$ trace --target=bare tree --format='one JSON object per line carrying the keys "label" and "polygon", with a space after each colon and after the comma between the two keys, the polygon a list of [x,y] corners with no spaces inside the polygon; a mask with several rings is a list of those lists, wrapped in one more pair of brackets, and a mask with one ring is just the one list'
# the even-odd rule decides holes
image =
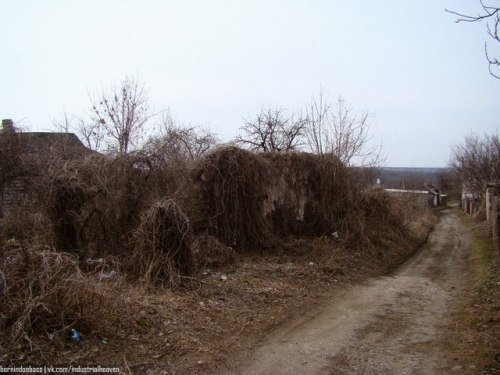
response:
{"label": "bare tree", "polygon": [[91,125],[81,123],[80,133],[88,145],[92,145],[96,147],[102,147],[105,143],[109,152],[115,152],[119,154],[124,154],[132,150],[137,144],[144,132],[144,126],[151,116],[148,112],[148,98],[143,84],[138,82],[135,78],[126,77],[119,85],[114,85],[108,90],[104,89],[93,98],[91,98],[91,108],[90,112],[91,120]]}
{"label": "bare tree", "polygon": [[245,134],[236,136],[236,142],[246,146],[253,150],[258,150],[266,152],[283,152],[296,150],[303,144],[305,132],[308,120],[302,117],[294,118],[294,116],[286,117],[284,109],[273,109],[269,108],[263,108],[257,117],[254,121],[245,121],[245,124],[240,129]]}
{"label": "bare tree", "polygon": [[159,135],[151,137],[146,144],[145,148],[151,159],[156,164],[163,165],[178,161],[187,161],[199,159],[210,150],[216,147],[219,142],[217,136],[206,129],[200,127],[192,126],[188,127],[177,124],[167,111],[163,117]]}
{"label": "bare tree", "polygon": [[[500,32],[499,28],[500,24],[500,9],[497,4],[494,6],[489,5],[483,0],[479,0],[483,12],[474,16],[463,14],[446,9],[446,11],[459,17],[456,21],[456,23],[463,22],[479,22],[486,21],[487,27],[487,32],[490,37],[497,42],[500,42]],[[495,73],[494,70],[500,70],[500,62],[498,58],[492,57],[488,52],[487,42],[486,41],[484,47],[485,51],[485,55],[489,65],[489,71],[492,76],[500,80],[500,73]],[[492,22],[488,21],[492,20]]]}
{"label": "bare tree", "polygon": [[313,98],[310,106],[307,111],[308,115],[308,126],[306,129],[306,135],[309,146],[312,152],[320,155],[324,155],[331,151],[330,149],[329,142],[330,138],[328,134],[330,125],[329,121],[330,113],[330,104],[326,102],[324,93],[322,89],[320,89],[319,99]]}
{"label": "bare tree", "polygon": [[52,123],[57,132],[64,133],[69,133],[72,128],[72,121],[70,117],[65,110],[64,112],[63,110],[62,117],[57,119],[52,119]]}
{"label": "bare tree", "polygon": [[86,147],[90,149],[98,152],[105,151],[104,149],[106,134],[104,128],[98,123],[94,122],[90,123],[86,123],[84,119],[77,119],[77,127],[76,129],[80,137]]}
{"label": "bare tree", "polygon": [[458,172],[467,188],[481,197],[487,183],[491,181],[500,179],[500,143],[498,133],[490,135],[484,135],[482,138],[474,134],[466,137],[463,143],[453,147],[450,160],[450,165]]}
{"label": "bare tree", "polygon": [[90,123],[83,119],[76,116],[69,116],[66,111],[63,111],[62,117],[58,119],[53,119],[52,122],[55,130],[61,133],[65,133],[76,132],[84,145],[91,150],[98,151],[102,151],[103,146],[105,139],[104,129],[96,123]]}
{"label": "bare tree", "polygon": [[323,90],[321,90],[318,99],[313,98],[312,102],[308,110],[308,118],[309,122],[306,132],[309,147],[312,152],[322,155],[332,154],[339,158],[345,165],[350,165],[355,161],[359,163],[363,166],[374,166],[380,163],[381,159],[381,146],[371,146],[370,142],[368,116],[367,112],[357,115],[353,114],[351,109],[343,98],[339,97],[335,106],[328,103]]}

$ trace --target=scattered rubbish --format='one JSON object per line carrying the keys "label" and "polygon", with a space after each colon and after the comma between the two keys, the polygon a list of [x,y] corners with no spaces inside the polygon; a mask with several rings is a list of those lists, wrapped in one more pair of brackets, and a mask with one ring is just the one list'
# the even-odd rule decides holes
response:
{"label": "scattered rubbish", "polygon": [[314,262],[309,262],[309,266],[314,266]]}
{"label": "scattered rubbish", "polygon": [[335,239],[339,239],[339,235],[337,231],[334,232],[330,235]]}
{"label": "scattered rubbish", "polygon": [[220,280],[222,281],[226,281],[227,280],[227,276],[223,274],[223,275],[220,276]]}
{"label": "scattered rubbish", "polygon": [[101,341],[101,343],[106,345],[107,343],[108,345],[108,339],[106,338],[102,338]]}
{"label": "scattered rubbish", "polygon": [[109,271],[111,272],[104,273],[106,272],[101,272],[98,277],[98,278],[100,281],[105,280],[109,280],[113,279],[117,276],[117,272],[114,270]]}
{"label": "scattered rubbish", "polygon": [[82,337],[81,338],[81,334],[75,329],[73,327],[71,330],[71,339],[76,342],[80,342]]}
{"label": "scattered rubbish", "polygon": [[200,360],[196,363],[199,365],[203,365],[204,363],[204,361]]}

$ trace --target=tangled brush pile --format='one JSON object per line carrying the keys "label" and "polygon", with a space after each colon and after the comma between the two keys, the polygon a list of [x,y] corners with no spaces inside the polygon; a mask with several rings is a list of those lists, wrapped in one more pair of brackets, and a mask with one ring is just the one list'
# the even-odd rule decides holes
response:
{"label": "tangled brush pile", "polygon": [[67,253],[57,252],[49,248],[36,246],[29,248],[21,247],[13,240],[1,249],[0,263],[0,342],[4,343],[8,342],[12,343],[24,339],[29,341],[38,335],[53,336],[66,332],[68,328],[76,324],[90,328],[102,325],[102,318],[105,313],[103,305],[106,301],[106,295],[103,289],[97,282],[86,276],[80,271],[76,257]]}
{"label": "tangled brush pile", "polygon": [[195,257],[198,268],[210,268],[215,269],[229,266],[235,263],[237,259],[237,254],[234,249],[219,242],[215,237],[207,235],[201,235],[196,237],[193,243],[193,246],[195,250]]}
{"label": "tangled brush pile", "polygon": [[[405,230],[403,216],[397,209],[401,202],[395,197],[380,189],[357,192],[354,196],[352,210],[348,212],[342,223],[342,228],[343,238],[348,246],[362,248],[371,248],[377,245],[383,244],[386,240],[401,236]],[[407,204],[405,209],[412,211]]]}
{"label": "tangled brush pile", "polygon": [[178,285],[182,276],[191,274],[194,267],[192,252],[192,232],[190,223],[188,218],[176,203],[171,199],[163,199],[155,204],[142,215],[140,223],[134,234],[134,251],[131,258],[130,269],[132,273],[148,282],[155,284],[166,284],[172,286]]}
{"label": "tangled brush pile", "polygon": [[194,216],[199,218],[198,232],[206,230],[209,234],[214,236],[225,245],[240,251],[266,248],[269,242],[270,229],[263,210],[263,202],[266,197],[270,179],[269,168],[266,162],[257,154],[233,147],[227,147],[212,152],[199,162],[194,171],[196,206]]}

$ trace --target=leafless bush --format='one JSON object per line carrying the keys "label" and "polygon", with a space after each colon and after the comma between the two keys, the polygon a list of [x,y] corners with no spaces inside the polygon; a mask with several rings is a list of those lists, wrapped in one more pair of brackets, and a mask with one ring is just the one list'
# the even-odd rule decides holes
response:
{"label": "leafless bush", "polygon": [[[5,240],[13,237],[20,239],[27,236],[38,239],[40,244],[48,244],[61,251],[68,251],[86,257],[113,255],[126,255],[130,250],[130,238],[140,221],[141,212],[156,200],[167,196],[188,199],[188,190],[189,168],[177,173],[177,166],[173,159],[173,149],[158,150],[157,155],[165,160],[170,158],[171,162],[156,164],[148,153],[131,153],[107,157],[92,153],[75,157],[57,152],[49,145],[32,153],[23,148],[20,140],[26,138],[14,133],[0,139],[4,147],[0,151],[10,151],[9,155],[5,155],[5,160],[13,160],[13,153],[17,158],[17,169],[7,170],[8,163],[2,163],[6,178],[2,185],[6,186],[13,181],[22,183],[22,202],[27,208],[10,204],[13,211],[3,218],[2,233]],[[21,190],[17,188],[15,193],[19,195]]]}
{"label": "leafless bush", "polygon": [[294,116],[286,117],[284,109],[279,109],[263,108],[260,113],[254,121],[246,121],[244,125],[241,129],[245,135],[240,135],[236,138],[236,142],[254,151],[275,152],[284,152],[297,150],[303,144],[306,126],[308,122],[307,119],[302,117],[294,118]]}
{"label": "leafless bush", "polygon": [[500,179],[500,141],[497,133],[480,137],[473,134],[465,138],[464,142],[453,147],[450,164],[461,177],[467,188],[472,192],[481,197],[488,182]]}
{"label": "leafless bush", "polygon": [[167,111],[163,116],[160,126],[159,134],[150,138],[146,144],[145,147],[152,160],[152,164],[161,166],[181,161],[190,161],[199,159],[209,151],[216,147],[219,141],[216,135],[207,129],[195,126],[185,126],[179,125]]}
{"label": "leafless bush", "polygon": [[410,218],[415,212],[410,201],[404,200],[402,198],[391,195],[380,189],[361,191],[355,193],[352,207],[345,217],[342,222],[341,238],[348,245],[352,247],[369,249],[379,245],[389,238],[396,236],[401,236],[405,230],[405,225],[409,222]]}
{"label": "leafless bush", "polygon": [[362,166],[374,166],[380,164],[381,160],[381,146],[374,146],[370,144],[368,113],[364,113],[358,116],[353,113],[343,97],[339,97],[335,107],[328,103],[325,93],[321,89],[318,99],[314,99],[308,109],[308,117],[309,123],[306,129],[308,144],[312,152],[321,155],[335,155],[340,161],[349,166],[355,162]]}
{"label": "leafless bush", "polygon": [[192,241],[192,229],[188,218],[173,200],[167,199],[156,203],[142,215],[140,224],[134,234],[134,248],[130,264],[131,271],[150,284],[164,284],[172,286],[178,285],[180,281],[180,276],[189,275],[193,272]]}
{"label": "leafless bush", "polygon": [[66,253],[57,252],[49,248],[35,245],[31,247],[24,247],[14,240],[4,246],[0,254],[0,321],[1,341],[6,346],[24,339],[30,344],[34,343],[33,338],[38,335],[42,335],[46,338],[54,335],[67,334],[69,328],[77,324],[90,330],[97,330],[104,325],[105,303],[110,303],[106,299],[106,294],[96,282],[82,274],[78,266],[78,260],[73,256]]}
{"label": "leafless bush", "polygon": [[[61,251],[69,251],[86,257],[128,254],[131,234],[139,224],[141,212],[155,201],[166,196],[186,197],[187,193],[186,185],[189,174],[188,170],[178,171],[175,163],[156,166],[147,152],[138,152],[109,156],[82,152],[69,145],[66,153],[37,139],[43,148],[36,147],[34,152],[29,152],[23,149],[18,158],[18,164],[26,173],[15,171],[7,176],[3,188],[13,181],[22,184],[22,194],[19,200],[26,205],[26,210],[16,206],[9,217],[8,226],[3,226],[5,235],[16,232],[16,238],[28,233],[28,225],[27,218],[32,218],[44,223],[46,227],[31,225],[39,231],[28,235],[38,237],[41,244],[49,244]],[[20,194],[21,190],[16,187],[16,195]],[[23,220],[14,220],[18,216]],[[23,141],[28,136],[23,134]]]}
{"label": "leafless bush", "polygon": [[86,256],[116,254],[126,251],[127,238],[139,221],[147,185],[141,170],[134,168],[135,159],[131,154],[110,159],[96,155],[80,160],[53,162],[43,175],[36,179],[36,185],[42,206],[52,223],[58,249],[64,251],[73,251],[77,249]]}
{"label": "leafless bush", "polygon": [[55,245],[55,239],[51,228],[52,224],[47,216],[40,212],[35,212],[32,210],[27,210],[23,207],[13,206],[11,210],[0,219],[0,243],[11,240],[47,245]]}
{"label": "leafless bush", "polygon": [[168,114],[164,116],[159,136],[151,137],[139,153],[144,159],[144,167],[148,172],[153,197],[156,201],[167,195],[173,197],[178,201],[188,200],[187,196],[190,189],[190,171],[196,161],[215,147],[219,142],[216,136],[208,130],[197,127],[185,127],[178,125]]}
{"label": "leafless bush", "polygon": [[218,269],[216,268],[226,267],[235,263],[238,255],[232,247],[226,246],[219,242],[215,237],[207,235],[200,235],[195,238],[193,245],[195,252],[195,257],[198,268],[207,268]]}

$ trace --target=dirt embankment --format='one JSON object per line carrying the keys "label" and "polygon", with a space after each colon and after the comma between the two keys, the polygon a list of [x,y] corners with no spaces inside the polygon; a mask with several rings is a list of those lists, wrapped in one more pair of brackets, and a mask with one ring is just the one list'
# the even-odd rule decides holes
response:
{"label": "dirt embankment", "polygon": [[223,373],[250,374],[288,374],[292,373],[315,374],[426,374],[474,373],[477,369],[473,364],[466,367],[457,364],[452,354],[447,351],[447,341],[452,331],[450,327],[451,315],[460,305],[462,296],[466,288],[471,256],[471,247],[469,235],[456,215],[451,211],[443,211],[440,218],[427,243],[416,256],[409,260],[391,275],[375,278],[366,283],[347,287],[336,291],[319,310],[284,325],[270,335],[264,343],[234,367]]}

